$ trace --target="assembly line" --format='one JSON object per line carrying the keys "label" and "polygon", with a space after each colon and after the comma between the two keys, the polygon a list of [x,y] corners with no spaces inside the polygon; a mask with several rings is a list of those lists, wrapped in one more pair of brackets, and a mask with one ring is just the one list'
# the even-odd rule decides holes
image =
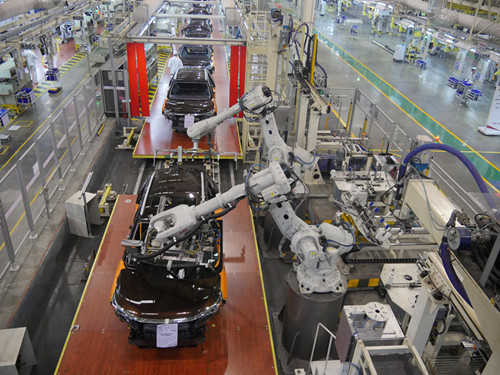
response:
{"label": "assembly line", "polygon": [[[498,148],[498,55],[496,29],[491,25],[488,43],[477,39],[481,33],[468,17],[457,18],[459,32],[425,14],[428,5],[406,1],[392,4],[344,1],[303,1],[266,5],[258,2],[131,0],[91,1],[26,0],[16,9],[13,0],[0,2],[0,71],[9,71],[0,83],[1,108],[0,149],[0,289],[2,301],[0,343],[10,349],[0,352],[0,372],[43,374],[131,373],[284,374],[495,374],[500,360],[500,273],[497,259],[500,248],[500,152]],[[467,41],[462,26],[473,28]],[[474,14],[486,23],[484,11]],[[465,11],[464,6],[443,13]]]}

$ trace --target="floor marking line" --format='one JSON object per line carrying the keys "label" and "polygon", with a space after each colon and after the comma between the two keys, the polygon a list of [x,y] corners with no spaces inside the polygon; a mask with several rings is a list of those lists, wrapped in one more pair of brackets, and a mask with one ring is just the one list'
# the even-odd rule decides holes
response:
{"label": "floor marking line", "polygon": [[[5,163],[1,168],[0,166],[0,171],[4,169],[17,154],[26,144],[38,131],[49,119],[66,101],[67,100],[63,100],[56,108],[54,111],[53,111],[48,115],[46,120],[42,122],[38,128],[34,130],[34,131],[19,147],[14,153]],[[86,74],[77,86],[72,90],[68,96],[68,97],[72,95],[82,84],[88,77],[88,74]]]}
{"label": "floor marking line", "polygon": [[[461,142],[463,146],[469,148],[469,152],[474,154],[492,167],[497,171],[500,172],[500,168],[499,168],[488,160],[476,150],[461,140],[461,139],[448,129],[421,109],[397,90],[360,62],[341,47],[326,36],[320,31],[315,28],[326,40],[334,45],[355,61],[373,74],[405,99],[411,105],[412,105],[436,124],[448,132],[459,141]],[[380,88],[341,56],[337,54],[335,50],[322,40],[320,40],[324,46],[332,51],[332,52],[373,86],[391,102],[430,135],[434,137],[434,134],[428,129],[414,118],[390,97]],[[484,176],[483,178],[495,191],[500,192],[497,188],[492,185]]]}

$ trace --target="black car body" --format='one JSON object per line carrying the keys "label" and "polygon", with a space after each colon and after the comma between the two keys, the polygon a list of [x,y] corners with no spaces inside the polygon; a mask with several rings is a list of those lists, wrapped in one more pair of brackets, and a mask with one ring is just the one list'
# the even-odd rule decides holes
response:
{"label": "black car body", "polygon": [[212,15],[212,13],[209,5],[195,4],[193,4],[191,8],[188,12],[188,14],[197,14]]}
{"label": "black car body", "polygon": [[[208,5],[204,6],[203,5],[193,4],[191,8],[187,13],[187,14],[194,15],[212,15],[211,9]],[[196,20],[197,21],[203,21],[203,23],[209,26],[211,26],[210,27],[212,31],[212,23],[211,19],[202,19],[198,18],[194,19],[192,17],[190,23]]]}
{"label": "black car body", "polygon": [[213,74],[215,69],[214,64],[213,50],[210,46],[202,45],[182,45],[179,50],[179,56],[182,61],[183,65],[187,67],[200,67],[208,69],[209,73]]}
{"label": "black car body", "polygon": [[200,38],[212,38],[212,28],[207,22],[207,20],[201,19],[192,19],[189,24],[182,29],[183,34],[187,37]]}
{"label": "black car body", "polygon": [[[192,346],[203,342],[205,337],[205,325],[218,311],[223,301],[221,288],[222,256],[222,220],[212,220],[202,225],[192,237],[178,244],[159,256],[148,260],[136,260],[131,252],[136,250],[127,247],[123,258],[124,268],[120,271],[111,303],[117,315],[128,324],[130,329],[129,342],[140,347],[162,347],[157,343],[158,328],[166,324],[175,325],[177,333],[177,346]],[[151,217],[170,208],[182,204],[195,205],[216,195],[215,183],[200,166],[184,164],[161,170],[157,170],[150,175],[137,199],[138,208],[128,240],[142,241],[142,253],[147,253],[155,250],[154,229],[149,227]]]}
{"label": "black car body", "polygon": [[178,70],[170,82],[169,90],[163,108],[163,113],[165,117],[171,121],[173,130],[182,131],[186,131],[189,126],[196,122],[216,115],[215,90],[215,84],[207,69],[196,67],[183,67]]}

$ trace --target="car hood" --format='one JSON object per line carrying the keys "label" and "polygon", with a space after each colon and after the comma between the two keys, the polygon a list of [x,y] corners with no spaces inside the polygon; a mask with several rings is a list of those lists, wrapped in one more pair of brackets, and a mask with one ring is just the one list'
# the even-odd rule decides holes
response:
{"label": "car hood", "polygon": [[166,110],[172,113],[187,114],[185,113],[194,114],[200,114],[209,112],[214,110],[214,102],[211,100],[202,101],[196,100],[171,100],[167,99],[165,105],[166,103]]}
{"label": "car hood", "polygon": [[159,319],[164,320],[193,321],[197,319],[202,319],[216,312],[220,306],[221,301],[220,276],[214,272],[207,272],[202,279],[171,279],[151,274],[141,274],[125,268],[120,271],[113,299],[113,306],[129,319],[140,321],[145,320],[150,321]]}
{"label": "car hood", "polygon": [[181,58],[181,62],[182,61],[184,66],[199,66],[204,67],[208,66],[212,64],[212,59],[208,58],[207,59],[195,58]]}

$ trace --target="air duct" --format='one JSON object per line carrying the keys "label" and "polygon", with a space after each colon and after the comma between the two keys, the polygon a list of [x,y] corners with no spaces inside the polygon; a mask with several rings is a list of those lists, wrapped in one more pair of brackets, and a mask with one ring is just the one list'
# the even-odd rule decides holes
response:
{"label": "air duct", "polygon": [[431,23],[437,26],[452,27],[457,24],[461,25],[478,32],[490,35],[497,38],[500,38],[500,24],[496,22],[493,22],[483,18],[458,12],[441,7],[436,8],[431,5],[432,3],[419,0],[399,0],[400,3],[417,10],[429,13],[429,19]]}
{"label": "air duct", "polygon": [[[482,5],[478,9],[486,12],[490,12],[492,15],[496,14],[500,14],[500,8],[498,7],[491,6],[491,7],[486,4],[488,2],[484,1]],[[472,9],[476,9],[477,7],[477,3],[467,1],[455,0],[454,0],[452,4],[454,5],[472,8]]]}
{"label": "air duct", "polygon": [[157,11],[163,3],[163,0],[145,0],[141,5],[137,6],[132,15],[134,21],[140,24],[147,22]]}
{"label": "air duct", "polygon": [[62,0],[9,0],[5,2],[0,4],[0,21],[2,21],[22,14],[35,9],[50,9],[58,5]]}
{"label": "air duct", "polygon": [[442,9],[438,17],[437,18],[446,25],[451,27],[456,24],[461,25],[480,33],[490,35],[500,39],[500,24],[497,22],[493,22],[481,17],[476,17],[463,13],[456,12],[448,9]]}

